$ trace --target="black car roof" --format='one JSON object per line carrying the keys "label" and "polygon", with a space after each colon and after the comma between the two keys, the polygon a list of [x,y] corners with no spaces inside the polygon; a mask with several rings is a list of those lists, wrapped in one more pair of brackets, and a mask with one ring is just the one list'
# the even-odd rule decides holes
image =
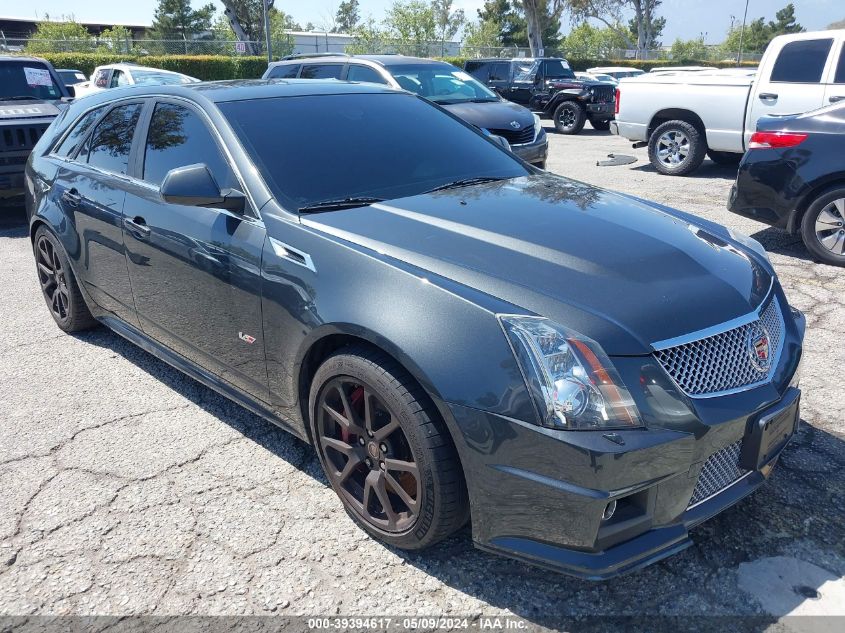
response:
{"label": "black car roof", "polygon": [[312,64],[327,63],[345,63],[356,60],[362,60],[372,62],[387,68],[393,66],[414,64],[415,65],[429,65],[436,66],[451,65],[444,61],[410,56],[386,54],[378,55],[365,54],[359,55],[331,54],[321,54],[310,56],[306,54],[289,57],[272,65],[292,65],[308,63]]}

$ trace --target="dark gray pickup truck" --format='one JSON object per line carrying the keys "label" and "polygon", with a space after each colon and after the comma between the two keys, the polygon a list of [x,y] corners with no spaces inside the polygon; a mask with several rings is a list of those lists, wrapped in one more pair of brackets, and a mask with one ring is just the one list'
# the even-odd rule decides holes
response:
{"label": "dark gray pickup truck", "polygon": [[25,164],[33,147],[50,124],[60,112],[64,102],[73,96],[72,92],[64,85],[49,62],[39,58],[0,55],[0,200],[14,197],[23,193]]}

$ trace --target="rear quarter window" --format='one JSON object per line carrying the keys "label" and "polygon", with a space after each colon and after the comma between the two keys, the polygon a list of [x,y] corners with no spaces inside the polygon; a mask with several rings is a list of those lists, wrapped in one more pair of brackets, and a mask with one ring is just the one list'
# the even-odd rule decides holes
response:
{"label": "rear quarter window", "polygon": [[342,64],[307,64],[303,66],[300,78],[307,79],[339,79],[343,68]]}
{"label": "rear quarter window", "polygon": [[299,72],[301,65],[299,64],[292,64],[290,65],[279,65],[272,68],[266,78],[296,78]]}

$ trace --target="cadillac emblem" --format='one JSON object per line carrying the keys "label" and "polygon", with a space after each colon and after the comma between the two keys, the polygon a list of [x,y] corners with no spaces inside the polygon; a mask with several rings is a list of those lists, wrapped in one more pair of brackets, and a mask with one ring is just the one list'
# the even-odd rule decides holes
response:
{"label": "cadillac emblem", "polygon": [[760,323],[755,323],[749,330],[747,337],[747,348],[752,365],[760,372],[767,372],[771,366],[772,358],[772,353],[770,337],[767,329]]}

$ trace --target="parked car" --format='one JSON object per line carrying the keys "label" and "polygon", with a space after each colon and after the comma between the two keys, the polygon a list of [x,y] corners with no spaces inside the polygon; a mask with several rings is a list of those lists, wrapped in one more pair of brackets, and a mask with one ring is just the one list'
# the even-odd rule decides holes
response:
{"label": "parked car", "polygon": [[614,85],[618,85],[618,80],[610,75],[604,74],[594,74],[583,72],[575,72],[576,78],[586,80],[607,83]]}
{"label": "parked car", "polygon": [[397,55],[323,55],[316,56],[296,55],[270,64],[262,78],[334,79],[374,83],[403,89],[426,98],[476,127],[507,140],[512,152],[527,162],[544,169],[548,152],[548,141],[540,119],[525,108],[506,101],[455,66],[435,60]]}
{"label": "parked car", "polygon": [[717,70],[717,67],[709,66],[666,66],[664,67],[654,67],[650,69],[649,74],[674,74],[684,72],[706,72],[714,70]]}
{"label": "parked car", "polygon": [[736,182],[731,191],[728,208],[734,212],[800,235],[814,258],[829,264],[845,266],[845,155],[842,150],[845,140],[845,102],[800,115],[785,117],[765,117],[759,120],[757,130],[749,140],[749,148],[740,164]]}
{"label": "parked car", "polygon": [[635,142],[635,147],[647,145],[651,163],[661,173],[669,175],[686,175],[696,170],[707,156],[718,163],[734,165],[739,162],[759,119],[764,115],[802,113],[845,98],[845,29],[778,36],[773,39],[766,50],[755,76],[718,74],[706,72],[671,75],[642,76],[634,80],[623,80],[618,88],[615,121],[611,126],[611,131]]}
{"label": "parked car", "polygon": [[587,119],[596,130],[609,130],[609,120],[613,118],[614,88],[612,84],[577,79],[566,60],[557,58],[527,58],[505,59],[493,58],[466,61],[464,69],[470,74],[509,100],[523,105],[545,117],[553,119],[556,131],[563,134],[577,134],[582,130]]}
{"label": "parked car", "polygon": [[636,68],[628,67],[595,67],[591,68],[588,68],[586,72],[593,74],[605,74],[610,76],[617,80],[617,81],[623,78],[636,77],[644,74],[644,71]]}
{"label": "parked car", "polygon": [[115,64],[99,66],[95,68],[90,80],[77,85],[76,90],[78,98],[98,91],[125,86],[138,85],[163,85],[186,84],[200,82],[197,78],[171,71],[143,66],[136,64],[123,62]]}
{"label": "parked car", "polygon": [[59,113],[65,99],[72,97],[72,92],[67,89],[50,63],[42,58],[0,55],[0,199],[17,197],[23,193],[25,163],[33,147],[53,120]]}
{"label": "parked car", "polygon": [[418,550],[447,537],[470,518],[478,547],[588,578],[603,578],[642,567],[689,546],[688,529],[749,495],[767,478],[799,420],[797,374],[806,319],[790,305],[760,244],[698,217],[530,168],[473,127],[414,94],[368,83],[250,81],[110,90],[75,102],[40,141],[27,165],[27,209],[37,271],[48,309],[61,330],[73,332],[100,322],[201,382],[313,444],[329,481],[350,516],[365,532],[395,547]]}
{"label": "parked car", "polygon": [[73,86],[87,81],[86,77],[80,70],[70,69],[56,69],[56,72],[66,86]]}

